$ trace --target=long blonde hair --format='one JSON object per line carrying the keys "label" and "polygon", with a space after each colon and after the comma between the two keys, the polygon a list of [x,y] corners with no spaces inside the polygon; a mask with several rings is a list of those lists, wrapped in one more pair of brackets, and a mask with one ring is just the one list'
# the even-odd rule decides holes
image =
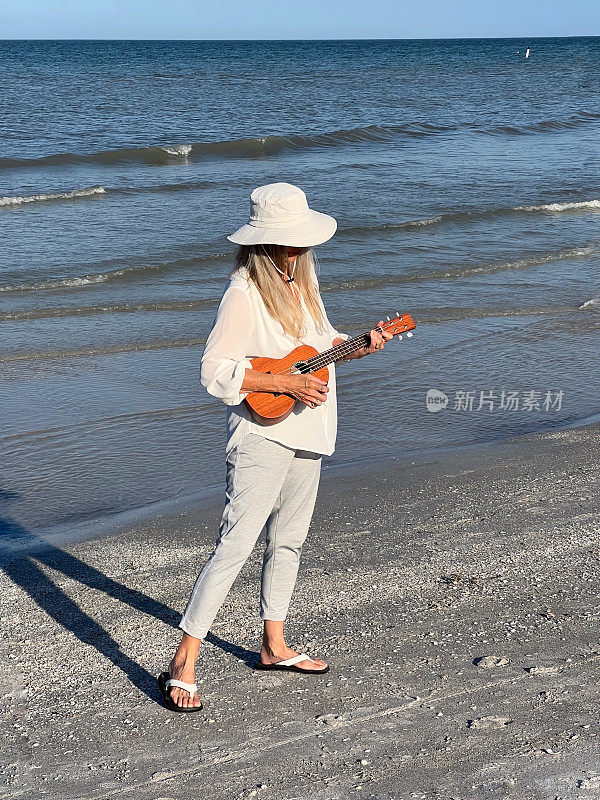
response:
{"label": "long blonde hair", "polygon": [[[287,247],[273,244],[252,246],[240,245],[236,257],[236,265],[233,272],[243,267],[248,269],[250,279],[256,286],[270,315],[281,324],[285,332],[297,340],[306,333],[304,324],[303,311],[298,301],[282,279],[280,274],[269,260],[268,255],[280,270],[285,273],[287,266]],[[294,272],[294,284],[300,292],[317,328],[321,328],[324,322],[318,297],[318,293],[311,276],[314,269],[314,258],[311,249],[296,257]]]}

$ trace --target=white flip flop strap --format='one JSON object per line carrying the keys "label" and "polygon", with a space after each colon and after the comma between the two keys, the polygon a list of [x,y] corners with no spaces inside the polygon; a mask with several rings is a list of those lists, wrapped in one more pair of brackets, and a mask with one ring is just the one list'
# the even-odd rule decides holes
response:
{"label": "white flip flop strap", "polygon": [[172,686],[178,688],[184,689],[186,691],[192,696],[197,692],[197,687],[196,683],[191,684],[175,679],[168,679],[166,682],[166,687],[168,688]]}
{"label": "white flip flop strap", "polygon": [[277,662],[277,666],[291,666],[299,662],[306,660],[315,663],[314,660],[305,654],[300,654],[289,659],[283,661]]}

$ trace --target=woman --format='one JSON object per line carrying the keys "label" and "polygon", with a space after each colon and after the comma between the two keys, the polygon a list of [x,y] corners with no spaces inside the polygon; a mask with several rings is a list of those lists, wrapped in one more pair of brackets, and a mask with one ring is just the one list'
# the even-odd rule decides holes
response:
{"label": "woman", "polygon": [[[311,521],[319,479],[322,454],[331,455],[334,449],[337,424],[335,371],[331,364],[328,384],[310,374],[266,374],[253,370],[249,358],[258,356],[283,357],[302,342],[322,351],[347,339],[330,325],[320,296],[310,248],[331,239],[338,225],[332,217],[309,209],[304,191],[285,182],[258,187],[251,195],[251,220],[227,239],[240,245],[235,266],[202,355],[201,380],[207,391],[227,404],[227,479],[226,502],[216,547],[197,579],[179,626],[185,632],[167,671],[157,677],[167,706],[172,710],[190,712],[202,709],[195,681],[195,667],[200,645],[240,570],[265,527],[267,538],[261,578],[260,616],[263,621],[263,639],[257,669],[275,669],[320,674],[330,669],[325,662],[289,648],[284,640],[284,624],[296,579],[301,550]],[[243,401],[248,392],[257,391],[288,394],[298,400],[290,416],[266,427],[255,421]],[[382,349],[391,334],[370,331],[371,343],[347,357],[358,358]]]}

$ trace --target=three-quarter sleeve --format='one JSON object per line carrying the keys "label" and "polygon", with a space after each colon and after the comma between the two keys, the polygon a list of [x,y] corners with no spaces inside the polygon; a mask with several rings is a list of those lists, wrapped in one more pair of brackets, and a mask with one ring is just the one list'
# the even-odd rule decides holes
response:
{"label": "three-quarter sleeve", "polygon": [[200,381],[208,392],[228,405],[239,405],[248,393],[242,393],[241,388],[245,375],[246,368],[251,368],[251,363],[247,356],[253,325],[253,316],[250,301],[243,289],[230,285],[225,292],[218,308],[216,318],[207,340],[201,361]]}

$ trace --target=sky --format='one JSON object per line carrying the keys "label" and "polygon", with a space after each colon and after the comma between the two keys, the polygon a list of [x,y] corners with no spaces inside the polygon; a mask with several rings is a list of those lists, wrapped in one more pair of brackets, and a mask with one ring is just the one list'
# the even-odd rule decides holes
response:
{"label": "sky", "polygon": [[0,39],[311,39],[517,37],[600,35],[600,0],[437,0],[288,0],[100,0],[0,0]]}

